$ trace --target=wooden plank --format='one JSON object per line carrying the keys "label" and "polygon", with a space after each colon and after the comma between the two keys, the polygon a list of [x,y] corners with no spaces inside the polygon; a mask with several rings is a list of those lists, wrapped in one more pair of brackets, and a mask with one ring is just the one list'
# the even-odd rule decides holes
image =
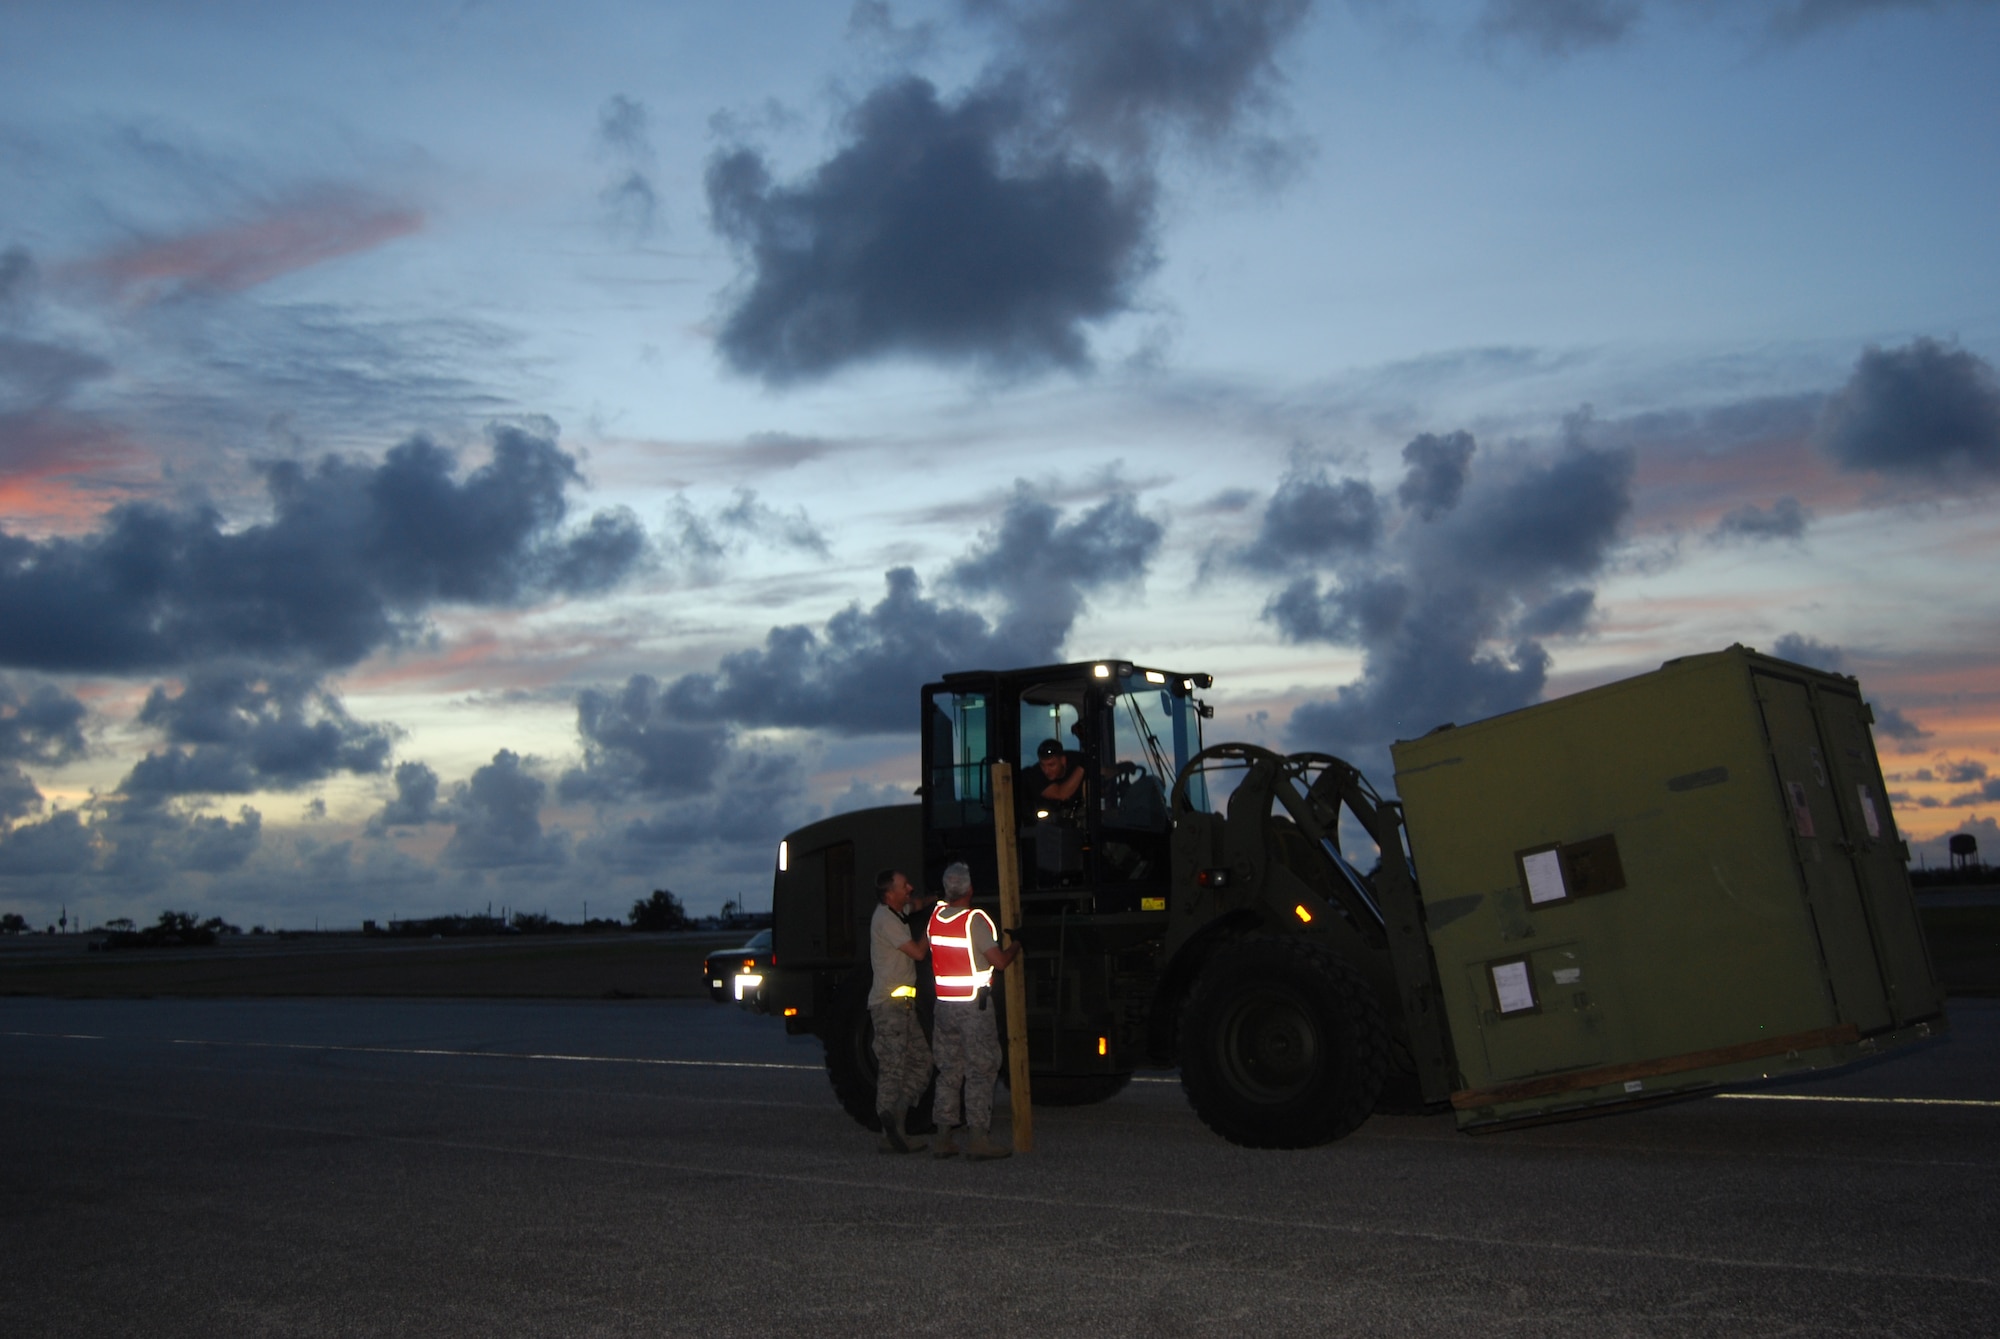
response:
{"label": "wooden plank", "polygon": [[[1004,973],[1006,1020],[1009,1054],[1009,1081],[1013,1128],[1013,1146],[1017,1152],[1032,1152],[1034,1144],[1026,1014],[1026,974],[1022,955],[1017,954]],[[1019,929],[1022,912],[1012,770],[1005,760],[993,763],[991,777],[1002,926]]]}
{"label": "wooden plank", "polygon": [[1818,1049],[1859,1041],[1859,1029],[1851,1023],[1773,1038],[1759,1039],[1724,1047],[1646,1061],[1609,1066],[1453,1093],[1450,1102],[1455,1109],[1465,1110],[1562,1094],[1579,1090],[1723,1065],[1796,1051]]}

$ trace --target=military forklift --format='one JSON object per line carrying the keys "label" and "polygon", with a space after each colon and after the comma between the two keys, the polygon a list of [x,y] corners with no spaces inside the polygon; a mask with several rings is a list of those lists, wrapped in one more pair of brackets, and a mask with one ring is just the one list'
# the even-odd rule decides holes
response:
{"label": "military forklift", "polygon": [[[922,780],[917,803],[840,814],[790,833],[780,845],[774,882],[774,959],[760,1007],[822,1040],[833,1092],[857,1122],[875,1127],[866,940],[877,870],[900,867],[933,896],[949,863],[971,867],[977,903],[998,914],[999,841],[1016,844],[1024,968],[1031,1095],[1042,1106],[1110,1099],[1141,1069],[1174,1069],[1196,1114],[1221,1136],[1250,1147],[1303,1148],[1342,1138],[1378,1111],[1452,1111],[1469,1131],[1592,1114],[1850,1062],[1943,1031],[1942,993],[1921,934],[1856,681],[1732,647],[1623,682],[1395,745],[1400,800],[1383,799],[1354,766],[1327,754],[1202,741],[1211,677],[1110,660],[950,674],[920,690]],[[1014,831],[995,831],[994,762],[1012,765]],[[1042,755],[1083,773],[1074,797],[1047,800]]]}

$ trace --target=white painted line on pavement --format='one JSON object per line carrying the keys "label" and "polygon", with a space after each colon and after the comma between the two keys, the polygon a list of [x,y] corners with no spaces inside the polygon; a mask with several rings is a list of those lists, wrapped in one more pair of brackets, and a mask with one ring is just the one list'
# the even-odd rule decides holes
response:
{"label": "white painted line on pavement", "polygon": [[645,1066],[819,1071],[822,1066],[768,1062],[752,1062],[582,1055],[557,1053],[527,1053],[431,1048],[233,1041],[169,1038],[174,1045],[444,1057],[553,1061],[579,1063],[625,1064]]}
{"label": "white painted line on pavement", "polygon": [[101,1040],[106,1038],[100,1035],[85,1034],[49,1033],[20,1031],[0,1032],[2,1036],[59,1039]]}
{"label": "white painted line on pavement", "polygon": [[1849,1096],[1800,1094],[1741,1093],[1730,1092],[1713,1095],[1724,1100],[1808,1102],[1823,1103],[1935,1106],[1977,1108],[2000,1108],[2000,1100]]}

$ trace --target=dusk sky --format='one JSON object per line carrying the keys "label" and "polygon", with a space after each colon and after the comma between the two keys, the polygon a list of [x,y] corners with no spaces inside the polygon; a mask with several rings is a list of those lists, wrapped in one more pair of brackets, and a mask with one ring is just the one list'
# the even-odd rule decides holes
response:
{"label": "dusk sky", "polygon": [[652,888],[673,888],[695,912],[767,903],[776,839],[828,812],[907,799],[917,781],[916,687],[946,671],[1109,656],[1216,677],[1208,737],[1339,752],[1389,788],[1388,743],[1740,643],[1860,676],[1905,835],[1930,864],[1957,830],[2000,853],[2000,2],[1980,0],[761,0],[756,3],[104,3],[0,2],[0,911],[150,921],[165,907],[279,927],[486,909],[618,916]]}

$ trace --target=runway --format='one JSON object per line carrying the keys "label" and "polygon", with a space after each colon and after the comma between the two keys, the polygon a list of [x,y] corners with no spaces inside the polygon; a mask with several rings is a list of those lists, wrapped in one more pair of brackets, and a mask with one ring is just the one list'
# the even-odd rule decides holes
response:
{"label": "runway", "polygon": [[1375,1118],[1348,1141],[1303,1153],[1248,1152],[1218,1140],[1193,1118],[1171,1076],[1154,1076],[1097,1108],[1038,1110],[1036,1152],[991,1165],[887,1156],[835,1106],[813,1041],[785,1038],[775,1023],[701,1001],[3,1000],[0,1007],[0,1312],[10,1335],[956,1335],[970,1333],[1459,1335],[1982,1334],[2000,1325],[2000,1000],[1955,1000],[1952,1037],[1918,1052],[1813,1082],[1566,1125],[1468,1138],[1445,1117]]}

